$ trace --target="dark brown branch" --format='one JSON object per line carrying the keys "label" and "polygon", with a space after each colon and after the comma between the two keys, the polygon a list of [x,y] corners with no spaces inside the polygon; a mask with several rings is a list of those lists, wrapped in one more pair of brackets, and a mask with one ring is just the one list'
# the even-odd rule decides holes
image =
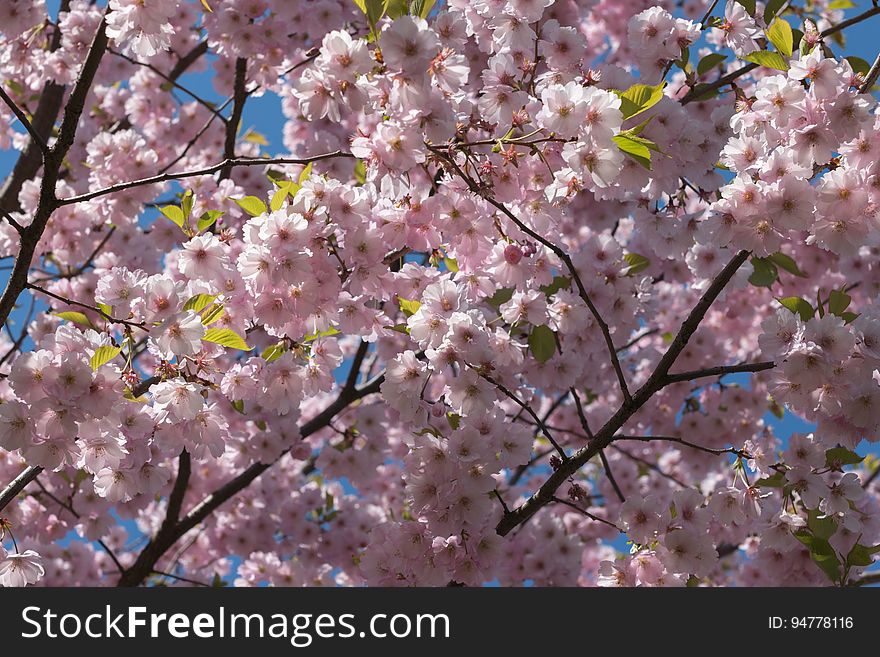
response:
{"label": "dark brown branch", "polygon": [[25,287],[38,293],[43,294],[49,297],[71,306],[78,307],[92,311],[98,314],[108,322],[146,330],[146,325],[142,323],[116,318],[110,315],[103,310],[101,308],[63,297],[34,284],[27,283]]}
{"label": "dark brown branch", "polygon": [[682,488],[689,488],[688,485],[673,475],[666,472],[658,465],[644,458],[631,453],[615,444],[610,446],[614,450],[633,461],[640,464],[657,473],[663,477],[671,481]]}
{"label": "dark brown branch", "polygon": [[106,22],[102,19],[66,105],[57,139],[46,154],[37,207],[31,224],[20,234],[19,247],[14,266],[0,301],[0,323],[4,323],[12,310],[20,293],[26,288],[29,270],[38,244],[44,232],[52,213],[57,207],[55,188],[63,162],[74,141],[77,128],[86,100],[107,45]]}
{"label": "dark brown branch", "polygon": [[335,151],[314,156],[299,158],[238,158],[228,159],[201,169],[186,171],[160,174],[146,178],[120,183],[72,197],[57,200],[58,207],[90,200],[105,195],[127,190],[131,188],[216,173],[226,167],[251,166],[265,166],[274,164],[287,165],[302,165],[329,159],[340,158],[354,158],[352,154],[342,151]]}
{"label": "dark brown branch", "polygon": [[724,366],[719,366],[708,368],[667,375],[664,379],[663,386],[681,382],[685,382],[700,378],[712,376],[721,376],[734,373],[752,373],[764,371],[775,367],[774,361],[765,361],[756,363],[745,363],[736,365]]}
{"label": "dark brown branch", "polygon": [[0,512],[29,484],[34,481],[43,470],[42,466],[28,466],[0,492]]}
{"label": "dark brown branch", "polygon": [[34,143],[36,143],[44,156],[48,150],[48,145],[41,135],[36,130],[26,115],[0,85],[0,97],[10,109],[31,137]]}
{"label": "dark brown branch", "polygon": [[[118,586],[138,586],[154,569],[156,563],[177,540],[204,520],[219,507],[246,487],[278,461],[270,463],[254,463],[237,476],[211,493],[200,502],[166,532],[160,530],[143,549],[135,562],[119,580]],[[346,409],[350,404],[378,391],[384,379],[384,374],[380,374],[362,386],[351,390],[343,389],[335,401],[301,427],[300,434],[303,439],[326,427],[336,415]]]}
{"label": "dark brown branch", "polygon": [[[223,157],[226,161],[235,159],[235,143],[245,104],[248,96],[245,88],[247,68],[247,59],[240,57],[236,59],[235,69],[232,113],[226,121],[226,128]],[[225,166],[220,170],[219,180],[224,180],[229,178],[232,172],[232,166]]]}
{"label": "dark brown branch", "polygon": [[734,255],[712,282],[682,324],[678,332],[650,376],[629,401],[625,401],[614,414],[595,435],[594,439],[559,467],[529,499],[510,513],[503,516],[496,528],[497,533],[503,536],[519,525],[525,522],[551,501],[557,489],[572,475],[613,441],[615,435],[628,419],[661,389],[670,369],[702,321],[711,306],[736,272],[748,258],[749,252],[743,250]]}
{"label": "dark brown branch", "polygon": [[[7,212],[18,212],[21,208],[18,197],[24,183],[34,177],[43,163],[44,154],[39,145],[32,140],[17,160],[12,172],[6,179],[0,192],[0,210]],[[55,122],[62,107],[65,87],[49,80],[44,86],[38,103],[31,120],[31,125],[44,143],[48,143]],[[61,30],[56,26],[49,44],[49,52],[56,52],[61,46]],[[69,12],[70,0],[62,0],[58,12]]]}
{"label": "dark brown branch", "polygon": [[539,418],[530,405],[522,400],[506,387],[487,375],[483,373],[477,368],[470,366],[479,376],[494,386],[507,397],[513,401],[535,421],[554,448],[559,454],[564,462],[569,458],[566,453],[556,441],[543,420]]}
{"label": "dark brown branch", "polygon": [[554,496],[551,500],[552,502],[566,506],[595,521],[603,523],[612,527],[620,533],[625,533],[615,524],[608,520],[595,515],[583,509],[571,502]]}
{"label": "dark brown branch", "polygon": [[621,503],[625,502],[626,498],[614,477],[609,463],[603,449],[598,452],[606,474],[614,490],[616,495]]}

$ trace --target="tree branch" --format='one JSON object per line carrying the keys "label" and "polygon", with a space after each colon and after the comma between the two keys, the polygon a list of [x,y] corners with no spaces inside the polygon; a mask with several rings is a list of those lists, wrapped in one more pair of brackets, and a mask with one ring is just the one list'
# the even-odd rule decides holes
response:
{"label": "tree branch", "polygon": [[[240,57],[236,59],[235,69],[232,113],[226,121],[226,128],[223,157],[226,161],[235,159],[235,142],[247,96],[246,87],[247,58]],[[232,170],[232,166],[226,166],[220,170],[219,180],[224,180],[230,177]]]}
{"label": "tree branch", "polygon": [[34,481],[43,470],[42,466],[28,466],[0,492],[0,512],[29,484]]}
{"label": "tree branch", "polygon": [[712,282],[682,324],[678,332],[651,375],[629,401],[625,401],[614,414],[595,435],[594,439],[559,467],[529,499],[510,513],[503,516],[496,527],[497,533],[503,536],[530,518],[551,501],[557,489],[572,475],[613,441],[615,435],[628,419],[664,386],[664,381],[670,369],[702,321],[712,304],[736,272],[748,258],[750,252],[743,250],[734,255]]}
{"label": "tree branch", "polygon": [[[138,586],[154,569],[156,563],[177,540],[205,519],[224,503],[249,485],[264,472],[280,460],[283,456],[271,463],[254,463],[237,476],[211,493],[194,507],[182,518],[165,531],[160,530],[150,541],[140,554],[135,562],[119,580],[118,586]],[[343,388],[336,400],[316,416],[304,424],[300,430],[301,440],[329,425],[332,419],[352,403],[378,391],[384,379],[384,373],[378,375],[361,387],[349,390]]]}
{"label": "tree branch", "polygon": [[35,129],[26,115],[3,89],[0,85],[0,97],[15,115],[41,151],[44,156],[48,151],[48,146],[43,138]]}
{"label": "tree branch", "polygon": [[680,382],[685,382],[700,378],[712,376],[721,376],[734,373],[754,373],[764,371],[775,367],[775,362],[771,361],[765,361],[754,363],[746,363],[735,365],[723,366],[719,366],[667,375],[662,382],[664,386]]}
{"label": "tree branch", "polygon": [[250,166],[265,166],[274,164],[285,165],[302,165],[329,159],[340,158],[354,158],[352,154],[342,151],[335,151],[327,153],[303,158],[248,158],[244,157],[227,159],[204,168],[181,172],[165,173],[137,180],[120,183],[72,197],[57,200],[57,206],[64,206],[90,200],[105,195],[122,191],[141,186],[166,182],[174,180],[213,174],[227,167]]}

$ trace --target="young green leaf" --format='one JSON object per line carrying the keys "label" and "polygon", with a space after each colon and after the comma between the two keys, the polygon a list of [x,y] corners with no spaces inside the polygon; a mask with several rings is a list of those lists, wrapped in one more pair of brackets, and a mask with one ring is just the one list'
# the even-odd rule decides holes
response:
{"label": "young green leaf", "polygon": [[64,312],[53,313],[60,318],[90,328],[94,328],[94,327],[88,318],[84,313],[76,311],[63,311]]}
{"label": "young green leaf", "polygon": [[778,267],[798,277],[806,278],[808,276],[800,270],[796,262],[789,256],[781,252],[776,252],[767,257]]}
{"label": "young green leaf", "polygon": [[281,209],[288,195],[288,187],[280,187],[274,192],[269,205],[271,211],[275,212]]}
{"label": "young green leaf", "polygon": [[766,4],[763,16],[765,24],[769,25],[787,0],[769,0]]}
{"label": "young green leaf", "polygon": [[628,253],[624,255],[624,259],[627,264],[623,271],[624,275],[628,276],[632,276],[645,270],[650,264],[650,260],[644,256],[634,253]]}
{"label": "young green leaf", "polygon": [[815,311],[809,302],[800,297],[791,296],[789,297],[781,298],[777,299],[779,303],[792,312],[798,315],[805,322],[813,318]]}
{"label": "young green leaf", "polygon": [[774,263],[769,260],[764,258],[752,257],[751,262],[753,266],[754,270],[752,274],[748,279],[751,284],[758,287],[766,287],[770,288],[778,278],[778,271]]}
{"label": "young green leaf", "polygon": [[203,325],[207,326],[219,320],[225,313],[225,309],[223,305],[215,303],[201,311],[201,320]]}
{"label": "young green leaf", "polygon": [[644,168],[650,170],[651,168],[651,151],[647,146],[631,137],[619,134],[612,138],[615,143],[621,151],[634,160]]}
{"label": "young green leaf", "polygon": [[207,330],[205,334],[202,338],[203,341],[219,344],[223,346],[249,352],[253,347],[248,346],[243,338],[238,334],[232,330],[227,328],[213,328]]}
{"label": "young green leaf", "polygon": [[697,65],[697,73],[700,77],[707,72],[718,66],[727,59],[726,55],[718,53],[712,53],[705,56],[700,59]]}
{"label": "young green leaf", "polygon": [[742,59],[759,65],[765,67],[785,72],[789,70],[789,65],[779,52],[757,51],[744,56]]}
{"label": "young green leaf", "polygon": [[744,7],[749,14],[754,17],[756,9],[756,0],[736,0],[736,2]]}
{"label": "young green leaf", "polygon": [[194,201],[194,196],[192,190],[186,190],[186,192],[182,195],[181,200],[181,209],[183,213],[185,221],[189,221],[188,220],[191,214]]}
{"label": "young green leaf", "polygon": [[246,196],[239,199],[233,199],[248,215],[255,217],[267,213],[267,208],[264,202],[256,196]]}
{"label": "young green leaf", "polygon": [[183,307],[183,311],[191,310],[197,313],[199,312],[210,304],[216,299],[218,295],[197,294],[186,301]]}
{"label": "young green leaf", "polygon": [[103,365],[107,363],[117,356],[121,351],[120,347],[109,345],[102,345],[96,349],[90,360],[91,369],[95,371]]}
{"label": "young green leaf", "polygon": [[262,352],[261,357],[268,363],[275,360],[288,350],[284,341],[283,340],[274,344],[267,348]]}
{"label": "young green leaf", "polygon": [[199,218],[197,224],[197,231],[201,232],[209,228],[224,214],[222,211],[214,210],[204,211]]}
{"label": "young green leaf", "polygon": [[161,214],[177,225],[183,230],[186,222],[186,218],[182,209],[178,206],[166,206],[159,208]]}
{"label": "young green leaf", "polygon": [[654,86],[638,83],[633,85],[623,92],[615,91],[621,100],[621,105],[620,109],[624,119],[630,118],[648,109],[658,103],[664,97],[663,90],[666,82]]}
{"label": "young green leaf", "polygon": [[409,317],[416,313],[419,309],[421,305],[420,301],[414,300],[409,300],[399,297],[398,298],[398,304],[401,310],[405,316]]}
{"label": "young green leaf", "polygon": [[850,304],[852,299],[847,293],[842,290],[832,290],[829,295],[828,302],[828,312],[834,315],[842,316]]}
{"label": "young green leaf", "polygon": [[826,466],[837,471],[844,465],[856,465],[862,462],[865,457],[860,456],[856,453],[844,447],[837,447],[826,450]]}
{"label": "young green leaf", "polygon": [[791,26],[787,21],[780,17],[775,19],[766,32],[768,38],[778,51],[787,57],[791,57],[793,50],[793,34]]}
{"label": "young green leaf", "polygon": [[533,328],[528,339],[528,344],[533,357],[541,363],[547,362],[554,354],[556,350],[556,338],[554,333],[547,325],[540,325]]}

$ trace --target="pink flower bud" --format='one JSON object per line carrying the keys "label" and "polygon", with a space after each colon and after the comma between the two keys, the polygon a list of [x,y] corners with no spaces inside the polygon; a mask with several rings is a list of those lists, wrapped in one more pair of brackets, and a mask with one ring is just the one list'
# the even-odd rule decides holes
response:
{"label": "pink flower bud", "polygon": [[515,265],[519,263],[523,256],[523,251],[517,244],[509,244],[504,250],[504,259],[510,264]]}

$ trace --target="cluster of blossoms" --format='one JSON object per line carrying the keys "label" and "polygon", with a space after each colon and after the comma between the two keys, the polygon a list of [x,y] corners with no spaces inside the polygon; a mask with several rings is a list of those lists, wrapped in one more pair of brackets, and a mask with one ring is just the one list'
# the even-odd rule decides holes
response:
{"label": "cluster of blossoms", "polygon": [[[379,16],[342,0],[214,0],[110,1],[108,7],[70,0],[50,23],[40,2],[15,2],[0,8],[4,81],[60,156],[43,160],[10,107],[0,106],[0,147],[22,149],[21,164],[1,192],[0,256],[17,258],[0,316],[18,322],[0,342],[0,586],[230,581],[239,586],[521,584],[627,586],[849,584],[864,576],[880,542],[876,457],[863,455],[880,428],[879,120],[863,66],[834,53],[820,35],[842,19],[826,2],[792,3],[776,18],[731,0],[708,15],[704,3],[538,0],[416,2]],[[245,129],[249,98],[269,93],[281,98],[284,155],[269,156],[264,135]],[[774,53],[777,70],[738,60],[766,52],[773,20],[803,27],[804,39]],[[786,410],[816,425],[814,433],[780,439],[766,415]],[[185,85],[184,71],[203,71],[227,102],[210,103]],[[170,547],[147,563],[120,518]],[[11,307],[22,291],[51,309],[33,316]],[[62,100],[85,111],[80,121],[63,121]]]}

